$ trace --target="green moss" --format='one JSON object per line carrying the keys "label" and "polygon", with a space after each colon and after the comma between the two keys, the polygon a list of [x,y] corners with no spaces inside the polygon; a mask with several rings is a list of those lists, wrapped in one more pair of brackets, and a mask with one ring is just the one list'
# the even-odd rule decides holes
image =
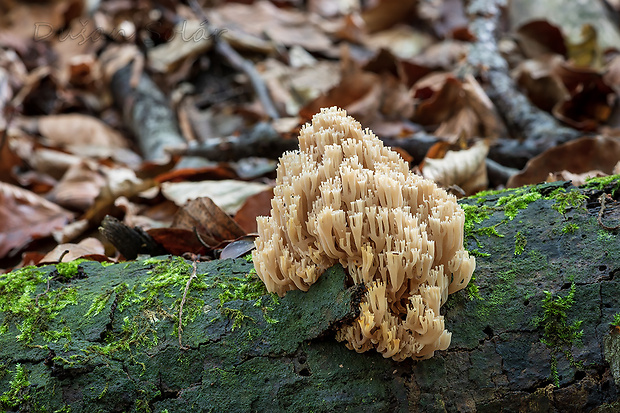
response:
{"label": "green moss", "polygon": [[521,255],[524,251],[525,247],[527,243],[527,239],[525,237],[521,232],[517,232],[517,233],[514,238],[515,240],[515,244],[514,255],[516,256]]}
{"label": "green moss", "polygon": [[9,383],[9,389],[0,396],[0,407],[3,409],[14,408],[19,406],[30,398],[28,391],[28,386],[30,386],[30,382],[28,378],[28,375],[24,367],[20,364],[16,364],[13,378]]}
{"label": "green moss", "polygon": [[56,269],[59,275],[65,278],[72,278],[76,276],[78,272],[78,268],[81,263],[88,260],[82,259],[77,259],[70,262],[63,262],[56,264]]}
{"label": "green moss", "polygon": [[563,215],[570,209],[575,208],[579,208],[585,211],[585,203],[588,197],[576,189],[571,190],[567,192],[564,188],[558,188],[549,195],[548,199],[555,199],[555,204],[551,207]]}
{"label": "green moss", "polygon": [[564,225],[561,231],[564,234],[573,234],[577,229],[578,231],[579,227],[577,224],[571,223],[569,224]]}
{"label": "green moss", "polygon": [[228,317],[233,320],[232,332],[239,327],[246,322],[251,322],[256,323],[256,321],[251,317],[244,314],[241,310],[225,307],[220,310],[224,316]]}
{"label": "green moss", "polygon": [[495,190],[487,190],[481,191],[472,196],[468,197],[471,199],[475,199],[478,203],[484,202],[487,197],[503,194],[513,191],[515,190],[512,188],[503,188],[505,189]]}
{"label": "green moss", "polygon": [[20,333],[16,337],[19,342],[31,343],[37,333],[47,332],[49,338],[67,336],[68,333],[47,331],[51,321],[55,319],[63,308],[69,305],[77,304],[77,291],[76,287],[70,287],[53,290],[49,290],[49,279],[44,277],[45,271],[32,267],[27,267],[8,274],[0,274],[0,312],[6,313],[0,332],[6,333],[11,324],[16,324]]}
{"label": "green moss", "polygon": [[613,319],[611,323],[609,323],[613,326],[620,327],[620,313],[616,313],[613,317]]}
{"label": "green moss", "polygon": [[613,241],[614,237],[615,236],[611,233],[602,229],[599,229],[597,235],[597,240],[603,242],[609,242]]}
{"label": "green moss", "polygon": [[584,331],[579,329],[583,321],[576,321],[572,324],[568,324],[567,320],[568,318],[567,313],[575,302],[574,296],[576,287],[574,281],[571,285],[569,293],[564,297],[558,297],[554,298],[552,293],[545,291],[545,296],[542,303],[543,312],[543,316],[535,321],[536,326],[543,328],[543,337],[540,341],[547,346],[551,351],[551,378],[556,387],[559,387],[559,376],[557,368],[557,356],[562,352],[572,366],[576,368],[580,367],[580,363],[576,362],[571,352],[572,346],[580,343]]}
{"label": "green moss", "polygon": [[472,275],[472,277],[465,289],[465,292],[470,301],[475,299],[482,300],[482,298],[480,295],[478,286],[474,283],[475,281],[475,276]]}
{"label": "green moss", "polygon": [[611,175],[611,176],[591,178],[586,179],[586,183],[582,187],[588,188],[592,188],[600,190],[604,190],[606,187],[611,186],[609,189],[612,197],[615,196],[616,191],[620,189],[620,175]]}
{"label": "green moss", "polygon": [[472,234],[476,225],[481,223],[491,215],[492,211],[490,207],[484,206],[473,205],[465,204],[460,205],[464,211],[465,215],[465,221],[464,228],[465,236],[468,236]]}
{"label": "green moss", "polygon": [[254,268],[252,268],[248,274],[244,278],[236,277],[229,279],[225,282],[221,282],[217,285],[223,292],[219,294],[220,306],[232,300],[254,300],[268,293],[267,292],[263,282],[258,277]]}
{"label": "green moss", "polygon": [[504,237],[504,235],[499,233],[496,229],[498,225],[502,224],[504,222],[500,222],[496,224],[491,226],[478,228],[479,229],[474,230],[474,233],[483,234],[483,235],[492,236],[496,236],[502,238]]}
{"label": "green moss", "polygon": [[532,190],[525,193],[526,189],[518,189],[514,194],[500,198],[495,205],[503,208],[504,214],[508,219],[513,220],[516,216],[519,210],[525,209],[531,203],[543,197],[539,192]]}

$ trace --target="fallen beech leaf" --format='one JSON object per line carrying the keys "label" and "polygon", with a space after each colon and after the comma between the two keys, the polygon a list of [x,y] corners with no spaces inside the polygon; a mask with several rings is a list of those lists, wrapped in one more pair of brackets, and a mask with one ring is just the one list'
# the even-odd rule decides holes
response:
{"label": "fallen beech leaf", "polygon": [[171,182],[165,182],[161,184],[161,189],[162,193],[167,199],[171,200],[180,206],[184,206],[187,201],[207,196],[225,212],[232,215],[237,212],[245,200],[250,196],[269,188],[268,185],[252,182],[247,182],[235,180],[222,180],[218,181],[184,182],[173,183]]}
{"label": "fallen beech leaf", "polygon": [[45,198],[57,204],[70,209],[84,211],[93,205],[95,200],[99,194],[106,181],[104,177],[98,169],[97,165],[92,162],[83,161],[70,167],[61,180]]}
{"label": "fallen beech leaf", "polygon": [[153,239],[155,241],[171,254],[180,256],[186,253],[201,254],[205,254],[207,250],[196,236],[193,230],[178,228],[153,228],[146,231]]}
{"label": "fallen beech leaf", "polygon": [[485,161],[489,148],[485,141],[477,141],[470,149],[459,151],[448,151],[442,159],[425,158],[422,171],[425,178],[434,180],[438,184],[445,187],[453,185],[456,185],[465,190],[466,194],[470,194],[478,190],[486,188],[487,182]]}
{"label": "fallen beech leaf", "polygon": [[607,174],[611,174],[614,167],[620,158],[620,141],[602,136],[595,137],[585,137],[556,146],[529,160],[523,170],[509,179],[506,186],[515,187],[542,182],[552,173],[565,170],[574,173],[583,173],[595,170],[599,170]]}
{"label": "fallen beech leaf", "polygon": [[367,31],[371,33],[389,28],[400,22],[409,22],[411,18],[414,14],[417,3],[415,0],[381,0],[383,1],[373,2],[374,7],[368,8],[361,13],[361,16],[364,21]]}
{"label": "fallen beech leaf", "polygon": [[567,50],[564,37],[561,30],[556,26],[545,20],[533,20],[519,27],[516,33],[516,37],[520,47],[528,58],[536,58],[551,54],[558,54],[565,57],[567,53]]}
{"label": "fallen beech leaf", "polygon": [[309,120],[324,107],[338,106],[344,109],[361,123],[367,125],[376,115],[381,104],[381,96],[382,90],[380,76],[374,73],[366,72],[355,70],[351,75],[343,75],[341,82],[326,93],[320,96],[307,104],[299,111],[299,115],[304,119]]}
{"label": "fallen beech leaf", "polygon": [[75,113],[71,114],[53,115],[42,117],[38,119],[38,129],[40,134],[45,137],[51,146],[65,146],[78,144],[110,147],[117,148],[124,148],[128,145],[122,135],[98,119],[90,116]]}
{"label": "fallen beech leaf", "polygon": [[412,120],[424,125],[438,125],[434,133],[438,136],[443,136],[472,138],[476,136],[487,137],[495,137],[502,134],[502,125],[493,105],[473,76],[466,76],[462,82],[449,73],[433,73],[419,80],[412,88],[412,95],[419,101]]}
{"label": "fallen beech leaf", "polygon": [[[90,255],[105,255],[105,249],[101,241],[95,238],[89,237],[76,244],[72,243],[59,244],[51,251],[41,259],[40,263],[50,263],[67,262]],[[68,251],[66,255],[64,251]]]}
{"label": "fallen beech leaf", "polygon": [[0,257],[4,257],[12,250],[16,252],[33,240],[51,235],[53,231],[61,228],[73,219],[73,214],[35,194],[24,189],[0,181]]}
{"label": "fallen beech leaf", "polygon": [[550,112],[557,103],[570,99],[570,95],[567,89],[562,82],[559,76],[554,73],[554,69],[564,59],[558,54],[554,55],[545,55],[536,59],[529,59],[522,62],[518,65],[514,72],[515,76],[520,87],[527,91],[527,96],[535,105],[544,110]]}
{"label": "fallen beech leaf", "polygon": [[235,222],[248,233],[253,233],[257,231],[256,217],[261,216],[269,216],[271,209],[271,200],[273,197],[273,188],[270,188],[248,197],[242,206],[237,212],[234,217]]}
{"label": "fallen beech leaf", "polygon": [[414,57],[431,44],[433,40],[429,34],[419,31],[408,25],[397,25],[388,29],[369,35],[364,41],[365,46],[371,50],[375,50],[386,49],[396,56],[401,59],[409,59]]}
{"label": "fallen beech leaf", "polygon": [[231,32],[244,32],[260,38],[266,34],[273,42],[287,46],[297,45],[312,51],[327,51],[333,47],[330,39],[309,18],[308,14],[292,9],[279,8],[267,1],[258,1],[250,5],[234,3],[229,2],[210,11],[210,19],[215,26],[221,29],[225,28]]}
{"label": "fallen beech leaf", "polygon": [[176,213],[173,220],[172,227],[190,230],[196,230],[200,235],[204,242],[211,247],[215,247],[222,242],[236,239],[246,234],[229,215],[221,209],[208,197],[199,197],[201,198],[191,200]]}
{"label": "fallen beech leaf", "polygon": [[159,45],[148,50],[148,61],[151,67],[156,71],[162,73],[170,73],[177,69],[185,60],[193,60],[201,54],[203,54],[211,48],[213,44],[213,37],[207,31],[207,27],[204,22],[194,19],[184,19],[175,26],[174,31],[175,35],[167,42]]}

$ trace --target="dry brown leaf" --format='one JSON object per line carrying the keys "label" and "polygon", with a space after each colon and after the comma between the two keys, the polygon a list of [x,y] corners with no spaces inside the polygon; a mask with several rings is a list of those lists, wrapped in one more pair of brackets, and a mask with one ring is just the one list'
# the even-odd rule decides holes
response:
{"label": "dry brown leaf", "polygon": [[324,107],[338,106],[344,109],[364,125],[368,125],[376,115],[380,107],[381,101],[380,97],[382,92],[381,87],[380,76],[373,73],[360,71],[358,70],[349,75],[343,75],[342,80],[338,85],[331,89],[325,94],[317,98],[306,105],[299,111],[299,115],[304,119],[309,120]]}
{"label": "dry brown leaf", "polygon": [[53,231],[61,228],[73,219],[73,214],[37,195],[24,189],[0,181],[0,257],[5,257],[12,249],[15,253],[33,240],[51,235]]}
{"label": "dry brown leaf", "polygon": [[460,136],[467,139],[475,137],[496,137],[503,134],[503,127],[493,105],[473,76],[468,76],[462,81],[447,73],[433,73],[419,80],[412,89],[412,94],[418,102],[412,120],[424,125],[436,126],[435,135],[443,137],[449,137],[455,140]]}
{"label": "dry brown leaf", "polygon": [[230,215],[235,214],[243,204],[248,197],[269,188],[268,185],[252,182],[247,182],[235,180],[222,180],[218,181],[184,182],[165,182],[161,184],[161,190],[163,195],[168,199],[180,206],[191,200],[207,196],[223,210]]}
{"label": "dry brown leaf", "polygon": [[175,35],[165,43],[149,49],[148,52],[148,61],[151,68],[160,73],[169,73],[176,70],[184,61],[193,59],[209,50],[213,44],[213,37],[208,33],[204,22],[194,19],[180,21],[175,27],[174,31]]}
{"label": "dry brown leaf", "polygon": [[595,170],[599,170],[607,174],[611,174],[614,167],[620,158],[620,140],[598,136],[596,137],[585,137],[556,146],[529,160],[524,169],[519,173],[511,177],[507,183],[507,187],[518,187],[529,184],[534,184],[545,181],[549,174],[564,170],[578,174]]}
{"label": "dry brown leaf", "polygon": [[322,30],[309,19],[309,15],[296,10],[289,10],[278,8],[269,1],[258,1],[249,5],[234,3],[227,3],[210,11],[210,17],[213,24],[220,29],[224,28],[231,32],[241,31],[260,38],[264,36],[276,43],[288,46],[298,45],[307,50],[316,51],[326,51],[332,48],[332,42]]}
{"label": "dry brown leaf", "polygon": [[7,13],[0,14],[0,27],[3,32],[12,34],[25,39],[33,39],[33,41],[43,41],[49,38],[58,29],[64,27],[73,19],[81,15],[84,9],[85,4],[85,0],[59,0],[57,1],[31,2],[14,2],[8,9]]}
{"label": "dry brown leaf", "polygon": [[271,200],[273,197],[273,187],[253,195],[247,198],[242,207],[237,212],[234,217],[235,222],[237,222],[242,229],[248,233],[255,233],[257,229],[256,217],[261,216],[269,216],[271,209]]}
{"label": "dry brown leaf", "polygon": [[360,15],[364,21],[366,30],[371,33],[390,28],[396,24],[402,22],[411,22],[415,16],[415,9],[417,2],[414,0],[380,0],[372,7],[363,11]]}
{"label": "dry brown leaf", "polygon": [[406,25],[396,25],[385,30],[369,35],[364,39],[363,44],[371,50],[377,51],[381,49],[386,49],[396,56],[401,59],[409,59],[416,56],[433,42],[431,36],[423,32],[416,30],[410,26]]}
{"label": "dry brown leaf", "polygon": [[309,0],[307,3],[308,10],[313,13],[315,13],[323,17],[333,17],[342,16],[353,12],[357,12],[361,10],[360,0]]}
{"label": "dry brown leaf", "polygon": [[533,20],[519,27],[515,35],[521,49],[528,58],[537,58],[552,54],[557,54],[565,57],[567,54],[567,50],[564,37],[561,30],[556,26],[545,20]]}
{"label": "dry brown leaf", "polygon": [[68,209],[75,210],[84,211],[93,205],[102,188],[105,184],[106,180],[97,166],[94,162],[83,161],[70,167],[56,186],[46,197],[49,200]]}
{"label": "dry brown leaf", "polygon": [[76,244],[72,243],[66,243],[58,245],[41,259],[40,263],[50,263],[67,262],[90,255],[105,255],[105,248],[101,242],[97,238],[88,237]]}
{"label": "dry brown leaf", "polygon": [[237,223],[208,197],[201,197],[188,202],[178,211],[173,220],[172,227],[182,229],[191,230],[195,229],[207,245],[214,247],[224,241],[233,240],[245,235],[245,231],[239,227]]}
{"label": "dry brown leaf", "polygon": [[128,145],[122,135],[98,119],[90,116],[74,113],[75,114],[52,115],[39,118],[37,123],[39,132],[47,141],[52,146],[66,146],[78,144],[108,147],[115,148],[124,148]]}
{"label": "dry brown leaf", "polygon": [[311,65],[296,67],[287,66],[275,59],[269,58],[258,65],[261,76],[264,80],[275,103],[281,112],[295,117],[301,108],[309,102],[338,85],[341,79],[339,64],[337,62],[319,61]]}
{"label": "dry brown leaf", "polygon": [[488,183],[486,175],[485,161],[489,148],[485,141],[477,141],[470,149],[459,151],[448,151],[442,159],[425,158],[422,170],[423,176],[434,181],[438,184],[445,187],[456,185],[464,189],[467,194],[471,194],[487,187]]}
{"label": "dry brown leaf", "polygon": [[570,96],[569,92],[562,82],[559,76],[554,74],[554,68],[564,60],[560,55],[554,54],[555,55],[548,54],[536,59],[529,59],[521,62],[514,72],[516,78],[518,83],[527,93],[528,98],[537,106],[542,109],[550,112],[557,103],[568,100]]}

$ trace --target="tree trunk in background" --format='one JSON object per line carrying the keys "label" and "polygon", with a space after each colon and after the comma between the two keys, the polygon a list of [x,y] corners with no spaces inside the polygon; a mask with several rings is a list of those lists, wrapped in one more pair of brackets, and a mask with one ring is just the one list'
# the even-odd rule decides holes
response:
{"label": "tree trunk in background", "polygon": [[[480,290],[477,298],[471,289],[453,294],[444,306],[447,328],[453,333],[451,347],[427,360],[396,363],[372,351],[360,355],[334,340],[333,329],[353,316],[360,289],[345,289],[345,275],[339,266],[330,270],[307,292],[289,292],[283,299],[261,294],[262,285],[251,272],[252,264],[243,259],[199,263],[189,284],[193,264],[176,257],[117,264],[105,267],[95,262],[81,262],[77,272],[52,266],[22,270],[0,277],[0,408],[10,411],[134,412],[359,411],[386,412],[548,412],[585,411],[610,412],[619,410],[620,332],[609,324],[620,311],[620,243],[617,230],[607,229],[620,223],[619,202],[606,197],[600,223],[601,195],[619,189],[617,181],[595,188],[571,188],[564,182],[517,189],[462,201],[468,215],[467,248],[478,253],[474,284]],[[181,338],[177,327],[183,303]]]}

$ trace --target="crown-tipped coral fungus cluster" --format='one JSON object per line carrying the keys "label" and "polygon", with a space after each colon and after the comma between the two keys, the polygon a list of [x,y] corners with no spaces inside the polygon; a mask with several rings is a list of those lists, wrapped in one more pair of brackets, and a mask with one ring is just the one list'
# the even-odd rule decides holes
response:
{"label": "crown-tipped coral fungus cluster", "polygon": [[385,356],[399,361],[411,356],[420,359],[432,357],[434,351],[447,349],[452,335],[445,329],[440,307],[450,294],[467,286],[475,266],[475,261],[463,248],[464,215],[455,198],[433,183],[410,172],[407,163],[396,153],[385,146],[370,130],[366,130],[343,110],[329,108],[314,116],[312,122],[301,130],[299,138],[300,150],[283,154],[278,167],[271,216],[258,218],[258,237],[253,257],[257,273],[269,291],[282,295],[293,289],[307,290],[326,269],[337,263],[342,264],[356,284],[364,283],[367,291],[360,305],[360,317],[337,332],[337,340],[346,341],[349,348],[361,352],[374,348]]}

